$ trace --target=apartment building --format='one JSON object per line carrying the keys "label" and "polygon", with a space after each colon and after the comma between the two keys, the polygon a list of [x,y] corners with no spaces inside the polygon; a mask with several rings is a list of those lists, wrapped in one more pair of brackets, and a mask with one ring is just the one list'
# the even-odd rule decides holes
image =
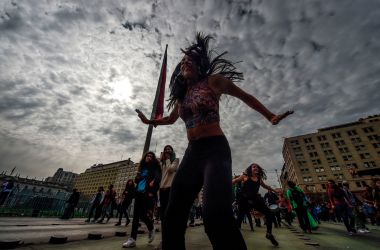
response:
{"label": "apartment building", "polygon": [[338,182],[347,181],[352,191],[359,191],[364,190],[364,185],[371,185],[371,179],[375,176],[380,176],[380,115],[374,115],[366,118],[362,118],[355,122],[320,129],[315,133],[307,134],[284,139],[283,151],[284,165],[282,169],[280,178],[284,187],[287,181],[291,180],[302,186],[307,192],[314,193],[324,193],[326,189],[327,180],[332,179]]}
{"label": "apartment building", "polygon": [[84,196],[92,197],[96,193],[99,186],[103,186],[105,190],[107,189],[110,184],[113,184],[117,194],[120,194],[123,189],[124,189],[126,181],[129,179],[134,179],[137,173],[137,165],[129,159],[125,160],[106,164],[98,164],[94,165],[87,169],[77,177],[74,186]]}

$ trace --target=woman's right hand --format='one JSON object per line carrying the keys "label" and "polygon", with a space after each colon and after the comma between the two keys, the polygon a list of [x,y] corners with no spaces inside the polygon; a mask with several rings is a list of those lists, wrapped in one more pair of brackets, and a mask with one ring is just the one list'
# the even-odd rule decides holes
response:
{"label": "woman's right hand", "polygon": [[150,124],[150,120],[148,120],[144,114],[138,109],[134,110],[137,112],[138,116],[144,124]]}

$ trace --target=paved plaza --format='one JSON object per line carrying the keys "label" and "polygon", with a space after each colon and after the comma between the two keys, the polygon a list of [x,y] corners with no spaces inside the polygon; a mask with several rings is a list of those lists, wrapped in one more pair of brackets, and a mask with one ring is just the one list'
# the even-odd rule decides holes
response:
{"label": "paved plaza", "polygon": [[[20,239],[25,243],[16,249],[22,250],[46,250],[50,249],[59,250],[63,249],[74,250],[95,250],[122,249],[122,243],[126,241],[129,236],[119,237],[115,236],[115,232],[120,232],[125,231],[129,235],[132,226],[114,226],[115,220],[111,220],[108,224],[86,224],[83,219],[62,220],[51,218],[23,218],[14,217],[10,218],[0,218],[0,241],[8,239]],[[243,224],[242,232],[247,244],[248,249],[290,249],[294,250],[313,249],[356,249],[367,250],[378,249],[380,245],[380,230],[376,227],[371,227],[371,233],[362,235],[347,236],[343,224],[323,223],[319,229],[311,234],[301,234],[297,226],[290,228],[284,226],[280,228],[274,228],[274,234],[280,243],[280,247],[274,247],[265,237],[265,227],[257,228],[256,226],[254,233],[249,230],[247,225]],[[202,226],[197,226],[188,228],[186,236],[187,250],[211,250],[212,248]],[[160,233],[156,233],[156,238],[152,244],[147,244],[148,238],[147,233],[138,235],[137,246],[135,249],[146,250],[153,250],[155,246],[159,243],[161,237]],[[54,235],[63,235],[68,238],[68,242],[64,244],[49,244],[50,237]],[[94,232],[102,234],[103,238],[99,240],[87,240],[88,234]]]}

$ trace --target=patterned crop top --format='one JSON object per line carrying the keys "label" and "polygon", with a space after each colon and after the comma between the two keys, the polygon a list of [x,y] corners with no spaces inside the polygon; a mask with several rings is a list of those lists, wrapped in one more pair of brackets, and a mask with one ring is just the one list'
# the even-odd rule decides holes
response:
{"label": "patterned crop top", "polygon": [[193,85],[189,86],[187,93],[183,101],[180,105],[179,110],[179,115],[185,123],[187,129],[196,127],[200,125],[204,125],[220,121],[219,114],[219,98],[212,89],[208,85],[208,81],[206,77],[205,79],[200,81]]}

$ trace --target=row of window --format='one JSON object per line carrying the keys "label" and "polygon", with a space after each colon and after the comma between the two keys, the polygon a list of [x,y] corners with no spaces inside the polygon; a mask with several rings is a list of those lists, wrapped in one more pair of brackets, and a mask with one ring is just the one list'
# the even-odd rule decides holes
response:
{"label": "row of window", "polygon": [[[380,136],[375,134],[373,135],[368,135],[367,137],[369,141],[378,141],[380,140]],[[342,138],[340,131],[336,133],[332,133],[331,135],[333,139],[338,139]],[[306,144],[308,144],[313,142],[313,139],[310,137],[306,137],[308,138],[304,138],[303,141]],[[320,135],[322,136],[317,136],[318,141],[323,142],[321,141],[326,141],[327,139],[325,135]],[[297,139],[294,140],[291,140],[290,143],[293,146],[301,145]],[[355,136],[357,135],[356,130],[351,130],[346,133],[350,136]],[[350,140],[354,143],[361,142],[361,141],[360,137],[354,137]],[[374,132],[373,128],[371,127],[367,128],[365,128],[362,130],[366,133]],[[310,148],[313,149],[311,146],[313,145],[310,145]],[[342,140],[338,140],[339,142]]]}

